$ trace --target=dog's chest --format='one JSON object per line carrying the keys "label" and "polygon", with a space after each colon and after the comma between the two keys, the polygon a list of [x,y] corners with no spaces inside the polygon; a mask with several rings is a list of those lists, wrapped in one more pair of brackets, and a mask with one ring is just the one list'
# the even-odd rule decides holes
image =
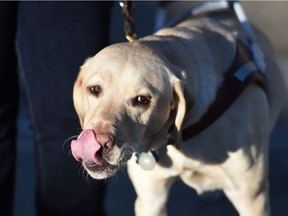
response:
{"label": "dog's chest", "polygon": [[[210,166],[207,166],[200,162],[192,158],[188,157],[180,151],[175,148],[172,146],[168,146],[168,153],[167,151],[168,158],[172,159],[172,167],[169,168],[174,170],[173,174],[174,173],[178,173],[179,176],[182,181],[187,185],[193,188],[197,191],[198,195],[206,191],[210,191],[212,190],[219,189],[219,187],[215,180],[214,182],[215,177],[217,180],[217,172],[218,168],[214,166],[213,171]],[[210,175],[206,175],[209,174],[210,172]]]}
{"label": "dog's chest", "polygon": [[191,187],[196,190],[198,194],[200,194],[206,191],[212,191],[220,188],[216,182],[209,176],[208,176],[205,174],[196,170],[186,170],[185,172],[184,170],[180,176],[181,180],[187,185]]}

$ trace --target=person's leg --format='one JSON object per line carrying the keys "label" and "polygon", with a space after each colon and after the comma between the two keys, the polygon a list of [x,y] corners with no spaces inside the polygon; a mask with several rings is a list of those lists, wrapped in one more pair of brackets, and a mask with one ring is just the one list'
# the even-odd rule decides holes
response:
{"label": "person's leg", "polygon": [[38,183],[37,206],[38,215],[49,215],[54,216],[103,215],[103,207],[105,188],[104,182],[87,182],[87,178],[79,164],[75,162],[68,152],[64,153],[62,149],[64,141],[69,137],[78,133],[80,128],[76,114],[73,107],[72,96],[73,84],[78,73],[79,68],[87,57],[93,55],[106,45],[109,40],[109,31],[111,2],[20,2],[18,18],[19,25],[17,38],[18,42],[18,55],[27,93],[27,99],[32,122],[34,129],[37,152],[37,179]]}
{"label": "person's leg", "polygon": [[15,50],[16,17],[17,13],[17,3],[13,2],[0,2],[0,156],[1,160],[0,165],[0,214],[4,216],[8,215],[12,215],[14,186],[15,166],[16,144],[16,121],[18,106],[18,81],[16,69],[17,69],[17,64]]}

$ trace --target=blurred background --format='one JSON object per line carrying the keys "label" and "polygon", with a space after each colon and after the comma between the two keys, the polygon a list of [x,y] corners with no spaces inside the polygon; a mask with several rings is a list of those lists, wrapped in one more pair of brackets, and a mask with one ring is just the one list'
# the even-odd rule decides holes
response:
{"label": "blurred background", "polygon": [[[35,166],[34,155],[34,151],[31,127],[25,105],[25,98],[22,96],[21,109],[19,115],[18,124],[19,134],[18,138],[17,163],[15,207],[15,216],[36,216],[34,205],[35,199],[34,195],[35,191],[34,166]],[[267,34],[275,50],[275,56],[279,65],[283,72],[283,77],[288,87],[288,2],[282,1],[262,1],[252,2],[244,1],[243,5],[250,21]],[[270,176],[269,174],[272,215],[281,216],[286,216],[288,213],[288,188],[287,184],[288,180],[288,108],[287,104],[270,138]],[[176,182],[171,191],[168,203],[168,209],[169,215],[186,216],[237,215],[234,209],[221,192],[209,194],[205,194],[199,197],[193,189],[189,188],[180,182]],[[108,189],[105,204],[108,216],[112,216],[121,215],[130,216],[134,215],[134,201],[136,196],[126,172],[121,172],[107,181]],[[144,2],[135,1],[135,15],[136,29],[139,37],[153,33],[157,2],[154,1]],[[124,36],[121,10],[116,1],[114,6],[111,27],[111,43],[126,41]],[[190,3],[188,2],[179,2],[179,7],[184,8]],[[88,184],[94,184],[91,180]],[[63,153],[63,157],[68,156]]]}

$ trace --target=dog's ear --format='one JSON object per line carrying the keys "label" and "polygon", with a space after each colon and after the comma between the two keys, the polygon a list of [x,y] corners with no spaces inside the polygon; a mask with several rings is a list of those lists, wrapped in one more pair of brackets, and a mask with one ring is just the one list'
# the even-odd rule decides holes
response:
{"label": "dog's ear", "polygon": [[77,115],[78,115],[81,127],[83,128],[83,123],[84,113],[82,99],[83,99],[82,94],[82,79],[79,72],[79,74],[75,82],[73,90],[73,99],[74,105]]}
{"label": "dog's ear", "polygon": [[73,93],[73,99],[74,105],[77,115],[78,115],[81,126],[83,129],[84,113],[84,106],[85,104],[83,100],[84,100],[83,93],[84,89],[83,88],[83,80],[82,78],[84,73],[85,73],[89,60],[88,58],[85,63],[80,67],[80,71],[76,80],[74,84]]}
{"label": "dog's ear", "polygon": [[181,84],[181,82],[178,78],[174,77],[173,81],[172,79],[173,95],[172,106],[172,110],[175,110],[176,114],[175,119],[175,125],[173,133],[175,140],[174,140],[176,148],[179,149],[181,148],[182,140],[182,135],[181,131],[183,121],[185,116],[186,110],[186,103],[184,95],[184,90]]}

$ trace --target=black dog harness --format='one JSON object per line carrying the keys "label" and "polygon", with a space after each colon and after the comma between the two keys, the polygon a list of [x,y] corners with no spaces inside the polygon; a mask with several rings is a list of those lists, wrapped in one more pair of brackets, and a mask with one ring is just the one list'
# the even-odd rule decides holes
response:
{"label": "black dog harness", "polygon": [[[247,38],[247,45],[246,45],[238,39],[236,39],[237,50],[232,64],[226,73],[224,74],[223,81],[217,91],[215,100],[210,105],[205,114],[195,123],[182,130],[182,135],[183,141],[187,140],[200,133],[220,117],[230,106],[246,88],[248,85],[255,84],[262,88],[267,93],[268,89],[266,79],[264,72],[266,66],[262,52],[256,43],[255,37],[253,31],[239,2],[237,1],[214,1],[212,2],[207,2],[193,6],[163,26],[166,27],[173,27],[185,19],[213,13],[230,12],[234,12],[238,20],[242,26]],[[163,16],[164,12],[162,7],[160,11],[157,24],[156,25],[158,29],[163,25]]]}
{"label": "black dog harness", "polygon": [[[233,103],[238,97],[249,85],[256,84],[266,92],[267,95],[268,89],[266,78],[264,71],[266,66],[262,52],[256,43],[255,37],[252,29],[239,2],[235,1],[226,2],[220,1],[222,2],[209,2],[193,8],[186,12],[185,17],[189,14],[195,16],[210,13],[229,11],[234,11],[236,16],[241,24],[246,35],[248,45],[246,45],[238,39],[236,39],[237,48],[234,60],[229,70],[225,73],[221,84],[217,91],[215,100],[210,105],[205,114],[195,123],[182,130],[183,141],[187,140],[200,133],[220,117]],[[174,22],[178,22],[182,19],[180,15]]]}
{"label": "black dog harness", "polygon": [[[227,72],[223,76],[223,80],[216,93],[215,100],[210,105],[206,112],[197,122],[183,129],[182,134],[183,142],[197,135],[216,121],[233,103],[244,90],[250,85],[258,85],[267,95],[268,89],[266,78],[264,71],[266,66],[262,52],[256,43],[255,37],[251,27],[241,6],[238,1],[219,1],[217,2],[208,2],[192,7],[177,17],[166,25],[161,22],[165,19],[159,17],[156,26],[161,27],[171,27],[182,21],[189,17],[218,12],[233,11],[241,24],[246,35],[247,41],[247,45],[242,42],[238,39],[236,39],[237,50],[233,62]],[[136,152],[137,164],[142,155],[143,156],[148,157],[147,161],[152,164],[151,169],[152,169],[158,158],[158,150],[152,150],[148,153]],[[159,13],[161,17],[164,13],[160,10]],[[144,169],[142,165],[144,163],[140,163],[141,167]]]}
{"label": "black dog harness", "polygon": [[261,88],[267,93],[268,89],[265,74],[259,71],[253,61],[249,50],[243,43],[238,40],[237,43],[237,49],[235,57],[233,62],[230,68],[224,75],[223,80],[220,86],[217,91],[215,100],[211,104],[205,114],[201,117],[199,121],[185,128],[182,132],[183,141],[187,140],[198,134],[210,125],[222,115],[238,97],[245,89],[248,85],[255,84]]}

